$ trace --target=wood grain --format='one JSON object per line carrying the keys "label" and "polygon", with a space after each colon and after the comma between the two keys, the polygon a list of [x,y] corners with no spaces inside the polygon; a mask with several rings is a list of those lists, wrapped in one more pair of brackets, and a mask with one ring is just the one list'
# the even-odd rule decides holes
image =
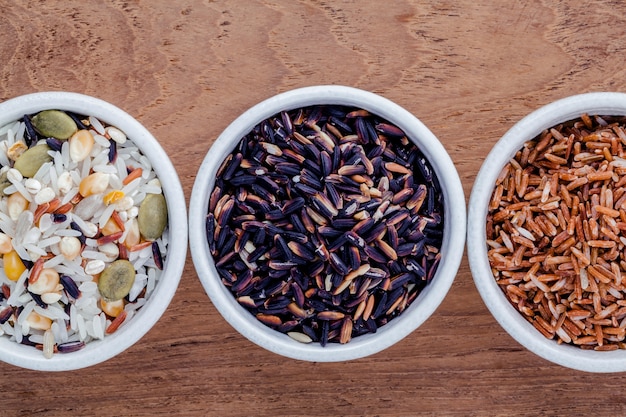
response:
{"label": "wood grain", "polygon": [[[100,97],[128,111],[151,130],[174,162],[188,200],[196,172],[211,143],[228,124],[249,107],[274,94],[297,87],[318,84],[346,84],[379,93],[413,112],[438,136],[456,164],[467,198],[482,161],[499,137],[519,119],[540,106],[569,95],[592,91],[626,91],[626,18],[621,1],[503,1],[471,0],[365,2],[361,1],[274,0],[100,1],[90,0],[81,2],[0,0],[0,100],[35,91],[70,90]],[[0,363],[0,414],[10,416],[53,415],[197,415],[238,416],[242,415],[369,416],[449,415],[454,416],[625,415],[624,374],[595,375],[573,371],[544,361],[521,347],[493,320],[474,287],[466,258],[444,303],[423,326],[395,346],[370,357],[346,363],[309,363],[282,358],[250,343],[230,327],[208,301],[188,256],[179,290],[158,325],[129,350],[100,365],[74,372],[43,374]]]}

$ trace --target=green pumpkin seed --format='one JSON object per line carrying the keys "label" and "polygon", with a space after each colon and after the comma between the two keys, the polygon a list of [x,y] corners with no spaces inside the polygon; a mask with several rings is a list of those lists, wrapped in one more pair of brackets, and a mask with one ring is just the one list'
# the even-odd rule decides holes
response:
{"label": "green pumpkin seed", "polygon": [[101,274],[98,283],[98,288],[102,297],[108,302],[122,299],[128,295],[132,287],[135,280],[135,270],[132,264],[127,260],[119,259],[110,264]]}
{"label": "green pumpkin seed", "polygon": [[42,135],[46,137],[53,137],[62,140],[68,139],[70,137],[77,131],[77,126],[73,119],[64,112],[57,110],[45,110],[32,117],[31,121],[34,128]]}
{"label": "green pumpkin seed", "polygon": [[11,183],[8,179],[7,175],[8,171],[6,171],[1,174],[0,175],[0,193],[3,193],[5,189],[11,185]]}
{"label": "green pumpkin seed", "polygon": [[31,178],[34,176],[43,164],[52,160],[52,156],[47,153],[52,150],[46,145],[37,145],[27,150],[15,161],[14,166],[24,177]]}
{"label": "green pumpkin seed", "polygon": [[167,224],[167,207],[165,197],[161,194],[147,194],[140,206],[137,219],[140,233],[146,240],[154,240],[159,238],[162,234]]}

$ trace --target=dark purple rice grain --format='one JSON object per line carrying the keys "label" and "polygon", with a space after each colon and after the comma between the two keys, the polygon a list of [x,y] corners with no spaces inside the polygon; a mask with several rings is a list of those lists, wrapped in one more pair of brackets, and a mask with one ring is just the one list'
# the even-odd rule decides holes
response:
{"label": "dark purple rice grain", "polygon": [[329,321],[322,321],[322,332],[321,336],[320,341],[321,346],[323,347],[328,343],[329,333],[329,328],[330,326]]}
{"label": "dark purple rice grain", "polygon": [[[37,347],[38,344],[32,341],[28,338],[24,337],[21,342],[20,344],[32,347]],[[41,346],[40,344],[39,346]]]}
{"label": "dark purple rice grain", "polygon": [[154,262],[157,269],[162,270],[163,270],[163,260],[161,252],[157,242],[155,241],[154,241],[151,246]]}
{"label": "dark purple rice grain", "polygon": [[27,147],[29,147],[38,140],[37,134],[33,126],[29,115],[24,115],[22,119],[25,125],[25,133],[24,137]]}
{"label": "dark purple rice grain", "polygon": [[110,163],[114,163],[116,161],[118,153],[117,150],[117,143],[111,139],[109,148],[108,159]]}
{"label": "dark purple rice grain", "polygon": [[52,215],[52,219],[54,223],[62,223],[66,221],[67,220],[67,216],[64,214],[55,213],[53,214]]}
{"label": "dark purple rice grain", "polygon": [[86,241],[86,237],[84,234],[84,233],[80,227],[76,222],[71,222],[70,225],[71,229],[78,231],[82,234],[81,235],[77,237],[81,243],[82,244],[84,245]]}
{"label": "dark purple rice grain", "polygon": [[387,123],[379,123],[374,126],[376,130],[384,135],[391,137],[401,138],[405,136],[404,132],[401,129],[394,125]]}
{"label": "dark purple rice grain", "polygon": [[293,330],[299,325],[299,321],[297,320],[292,320],[284,322],[276,329],[282,333],[286,333]]}
{"label": "dark purple rice grain", "polygon": [[303,324],[302,323],[301,328],[302,332],[308,336],[315,342],[319,341],[319,337],[317,332],[311,325]]}
{"label": "dark purple rice grain", "polygon": [[29,293],[35,303],[40,307],[44,309],[47,309],[49,305],[42,300],[40,295],[33,293],[29,291]]}
{"label": "dark purple rice grain", "polygon": [[75,113],[66,111],[65,113],[76,123],[78,129],[81,130],[87,130],[90,128],[89,127],[85,125],[81,119],[82,116],[79,115]]}
{"label": "dark purple rice grain", "polygon": [[77,341],[73,342],[63,343],[56,346],[59,353],[67,353],[74,352],[80,350],[84,348],[85,344],[84,342],[80,342]]}
{"label": "dark purple rice grain", "polygon": [[57,152],[61,152],[63,141],[52,137],[46,139],[46,144],[53,150]]}

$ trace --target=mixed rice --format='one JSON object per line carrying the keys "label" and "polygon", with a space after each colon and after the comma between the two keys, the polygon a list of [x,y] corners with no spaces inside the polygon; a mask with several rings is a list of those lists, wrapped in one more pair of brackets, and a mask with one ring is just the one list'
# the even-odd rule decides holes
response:
{"label": "mixed rice", "polygon": [[[56,352],[71,352],[79,349],[92,340],[102,339],[128,322],[145,303],[159,279],[168,243],[167,212],[161,186],[149,160],[122,131],[93,117],[52,110],[29,115],[0,127],[0,335],[16,342],[37,347],[49,358]],[[58,130],[56,124],[66,129]]]}

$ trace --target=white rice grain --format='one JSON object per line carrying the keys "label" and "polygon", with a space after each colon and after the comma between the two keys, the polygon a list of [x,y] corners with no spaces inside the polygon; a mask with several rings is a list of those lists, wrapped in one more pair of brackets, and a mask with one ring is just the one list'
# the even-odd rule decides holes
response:
{"label": "white rice grain", "polygon": [[45,267],[43,268],[54,268],[62,263],[65,259],[63,255],[57,255],[52,258],[45,261],[43,266]]}
{"label": "white rice grain", "polygon": [[63,158],[60,152],[54,152],[54,158],[53,156],[54,166],[54,170],[57,178],[63,172],[65,171]]}
{"label": "white rice grain", "polygon": [[143,170],[142,175],[144,179],[148,179],[150,174],[152,171],[152,165],[150,161],[146,156],[142,155],[141,155],[139,159],[140,164],[141,163]]}
{"label": "white rice grain", "polygon": [[77,317],[78,315],[76,306],[73,304],[71,305],[70,306],[70,327],[74,332],[78,330],[78,321]]}
{"label": "white rice grain", "polygon": [[[96,314],[100,311],[97,309],[96,302],[95,298],[92,297],[93,293],[83,292],[82,296],[78,298],[74,304],[78,310],[79,313],[82,314],[91,315],[94,310],[94,307],[96,307]],[[91,282],[93,281],[88,281]]]}
{"label": "white rice grain", "polygon": [[28,331],[28,325],[26,330],[22,327],[21,329],[16,329],[16,330],[13,335],[15,339],[16,343],[21,344],[23,339],[23,334],[24,330]]}
{"label": "white rice grain", "polygon": [[97,232],[97,227],[94,223],[84,221],[83,219],[78,216],[71,216],[72,220],[76,223],[86,237],[93,237]]}
{"label": "white rice grain", "polygon": [[[16,182],[12,184],[12,187],[14,187],[16,191],[20,193],[27,201],[32,202],[33,198],[31,194],[29,193],[21,182]],[[5,194],[7,193],[5,188]]]}
{"label": "white rice grain", "polygon": [[131,302],[135,301],[138,296],[141,292],[145,286],[147,281],[147,275],[140,274],[136,274],[135,279],[128,296]]}
{"label": "white rice grain", "polygon": [[47,183],[54,191],[57,196],[61,193],[59,193],[58,182],[58,177],[62,174],[57,174],[57,170],[50,169],[49,172],[49,183]]}
{"label": "white rice grain", "polygon": [[4,324],[0,325],[0,329],[1,328],[3,333],[12,336],[14,333],[14,328],[8,323],[10,322],[5,322]]}
{"label": "white rice grain", "polygon": [[33,227],[28,230],[24,235],[22,239],[22,243],[26,244],[31,243],[29,244],[34,244],[38,242],[40,240],[41,236],[41,232],[39,228],[35,227]]}
{"label": "white rice grain", "polygon": [[98,251],[86,250],[85,249],[82,253],[82,257],[86,259],[97,260],[101,260],[106,262],[110,262],[110,261],[109,257],[105,254]]}
{"label": "white rice grain", "polygon": [[85,321],[82,315],[78,314],[76,316],[77,329],[80,337],[80,340],[85,340],[87,336],[87,331],[85,323]]}
{"label": "white rice grain", "polygon": [[61,156],[64,166],[69,169],[65,170],[70,171],[69,167],[70,168],[72,165],[71,157],[70,156],[69,141],[65,141],[62,145],[61,152]]}
{"label": "white rice grain", "polygon": [[57,230],[53,233],[57,236],[64,237],[70,236],[68,237],[78,237],[82,235],[83,234],[79,231],[72,229],[59,229],[61,230]]}
{"label": "white rice grain", "polygon": [[111,147],[110,146],[109,140],[106,137],[99,134],[92,134],[94,133],[92,132],[91,132],[95,142],[96,143],[102,147],[105,148]]}
{"label": "white rice grain", "polygon": [[23,122],[20,122],[17,129],[15,137],[16,141],[24,141],[25,125]]}
{"label": "white rice grain", "polygon": [[79,192],[78,188],[75,188],[68,192],[63,198],[61,202],[62,205],[69,203],[78,193]]}
{"label": "white rice grain", "polygon": [[[38,244],[39,247],[44,248],[54,245],[60,242],[61,238],[58,236],[54,236],[46,239],[42,239]],[[68,229],[63,229],[66,230]]]}
{"label": "white rice grain", "polygon": [[117,170],[115,166],[106,164],[101,164],[97,165],[94,165],[93,168],[94,172],[103,172],[106,174],[117,174]]}
{"label": "white rice grain", "polygon": [[6,133],[7,139],[7,143],[9,147],[15,143],[15,136],[14,131],[15,125],[8,129],[8,130]]}
{"label": "white rice grain", "polygon": [[85,178],[90,174],[91,166],[91,162],[90,158],[86,158],[81,162],[80,167],[81,165],[80,172],[80,176],[78,182],[75,183],[79,184],[80,183],[80,179]]}
{"label": "white rice grain", "polygon": [[51,326],[50,330],[51,330],[54,336],[55,340],[61,342],[61,333],[60,328],[65,326],[60,326],[58,321],[54,321]]}
{"label": "white rice grain", "polygon": [[92,322],[93,330],[93,337],[97,339],[103,339],[104,337],[104,329],[103,329],[101,320],[99,315],[98,315],[93,318]]}
{"label": "white rice grain", "polygon": [[112,205],[107,206],[102,213],[99,218],[98,223],[102,229],[105,225],[109,220],[115,209],[115,205],[111,204]]}
{"label": "white rice grain", "polygon": [[115,165],[117,169],[117,174],[120,179],[125,178],[127,175],[127,166],[125,163],[124,159],[120,157],[118,157],[117,159],[116,157]]}
{"label": "white rice grain", "polygon": [[90,282],[85,282],[80,285],[79,288],[80,291],[86,294],[91,294],[96,292],[97,290],[97,283],[92,281],[88,281]]}
{"label": "white rice grain", "polygon": [[31,301],[32,300],[32,296],[29,293],[25,292],[26,293],[22,293],[17,299],[17,305],[23,305]]}
{"label": "white rice grain", "polygon": [[89,116],[89,122],[93,128],[98,134],[103,135],[105,134],[105,129],[101,122],[95,117],[93,116]]}
{"label": "white rice grain", "polygon": [[138,190],[138,189],[142,183],[142,179],[141,178],[137,178],[132,181],[123,187],[121,191],[125,194],[123,195],[132,196],[134,192]]}
{"label": "white rice grain", "polygon": [[83,177],[81,177],[80,173],[77,171],[75,170],[71,170],[73,171],[69,171],[71,177],[74,184],[80,184],[81,181]]}
{"label": "white rice grain", "polygon": [[143,193],[150,194],[161,194],[161,187],[150,185],[144,185],[146,186],[142,186],[140,189]]}
{"label": "white rice grain", "polygon": [[15,224],[14,222],[10,220],[8,221],[4,220],[0,220],[0,229],[5,233],[10,235],[14,235],[15,233]]}
{"label": "white rice grain", "polygon": [[97,166],[103,166],[109,163],[108,156],[108,151],[103,151],[105,152],[100,152],[91,162],[91,166],[93,170]]}
{"label": "white rice grain", "polygon": [[56,322],[52,325],[57,324],[58,330],[56,335],[55,333],[55,338],[59,343],[63,343],[67,342],[68,338],[68,334],[67,327],[64,321],[57,320]]}
{"label": "white rice grain", "polygon": [[43,184],[48,185],[50,184],[50,171],[53,171],[53,162],[47,162],[43,164],[33,177],[35,179],[39,181]]}
{"label": "white rice grain", "polygon": [[42,316],[47,317],[53,320],[59,319],[68,320],[70,317],[59,307],[55,305],[49,305],[45,309],[37,305],[34,307],[34,311]]}
{"label": "white rice grain", "polygon": [[23,247],[27,252],[31,252],[29,254],[29,258],[32,258],[32,254],[36,254],[40,256],[45,256],[47,255],[47,251],[36,245],[28,243],[25,243]]}
{"label": "white rice grain", "polygon": [[155,269],[151,267],[148,271],[148,279],[146,287],[146,297],[149,297],[152,293],[156,285],[156,278]]}
{"label": "white rice grain", "polygon": [[28,317],[34,310],[36,306],[35,302],[31,300],[29,303],[25,304],[22,311],[17,318],[17,325],[22,326],[26,321]]}
{"label": "white rice grain", "polygon": [[25,282],[28,276],[28,271],[24,271],[20,276],[16,282],[7,301],[7,305],[18,306],[17,301],[19,297],[23,294],[26,289],[25,286]]}
{"label": "white rice grain", "polygon": [[13,243],[14,249],[22,259],[28,259],[30,258],[28,252],[25,247],[16,240],[15,239]]}

